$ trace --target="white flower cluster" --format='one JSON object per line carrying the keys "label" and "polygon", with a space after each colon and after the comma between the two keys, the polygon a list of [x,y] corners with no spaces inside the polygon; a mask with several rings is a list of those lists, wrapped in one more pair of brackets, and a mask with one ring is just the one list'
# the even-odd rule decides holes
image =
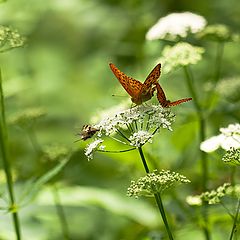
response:
{"label": "white flower cluster", "polygon": [[201,143],[200,148],[202,151],[207,152],[212,152],[219,148],[220,147],[226,150],[230,150],[231,148],[238,149],[240,148],[240,124],[238,123],[234,124],[230,124],[227,128],[220,128],[220,130],[221,134],[212,137],[208,139]]}
{"label": "white flower cluster", "polygon": [[172,13],[162,18],[160,18],[156,24],[150,28],[146,35],[146,39],[149,40],[164,39],[171,40],[175,40],[179,37],[183,38],[187,36],[188,32],[195,33],[199,32],[199,31],[203,30],[207,23],[206,19],[203,17],[199,15],[189,12],[184,12],[182,13]]}
{"label": "white flower cluster", "polygon": [[130,136],[129,140],[131,141],[130,145],[137,147],[139,147],[143,145],[147,142],[152,143],[152,139],[150,139],[154,136],[152,134],[146,131],[141,130],[137,132],[136,132],[131,136]]}
{"label": "white flower cluster", "polygon": [[0,25],[0,45],[1,51],[7,50],[10,48],[15,48],[23,46],[25,42],[25,38],[20,35],[17,30],[13,30],[8,27]]}
{"label": "white flower cluster", "polygon": [[[85,150],[85,154],[89,159],[93,159],[93,153],[98,150],[104,150],[104,146],[102,144],[103,141],[102,136],[109,136],[113,139],[126,145],[131,146],[139,147],[143,145],[148,142],[150,142],[154,134],[161,128],[166,128],[171,131],[171,125],[175,119],[175,115],[171,111],[169,108],[163,108],[159,105],[152,105],[142,104],[127,110],[121,111],[117,113],[112,117],[108,117],[102,120],[97,124],[93,125],[92,128],[97,129],[97,138],[91,143],[87,146]],[[111,135],[118,134],[117,137]]]}
{"label": "white flower cluster", "polygon": [[186,198],[186,202],[190,205],[195,206],[200,206],[204,203],[202,202],[206,202],[211,205],[213,204],[217,204],[221,202],[221,198],[227,195],[232,195],[232,186],[228,183],[224,183],[224,184],[220,186],[215,190],[203,192],[201,195],[189,196]]}
{"label": "white flower cluster", "polygon": [[177,183],[189,183],[190,181],[184,176],[176,172],[172,172],[168,170],[164,170],[162,169],[159,173],[156,169],[151,173],[149,173],[145,176],[140,178],[136,181],[131,181],[131,185],[128,189],[127,195],[131,197],[133,195],[136,199],[140,196],[151,196],[157,193],[160,193],[176,184]]}
{"label": "white flower cluster", "polygon": [[87,146],[85,150],[85,155],[87,156],[88,160],[92,159],[93,158],[93,154],[98,148],[99,146],[101,150],[104,150],[105,146],[101,145],[103,141],[102,139],[97,139],[88,145]]}
{"label": "white flower cluster", "polygon": [[194,46],[188,43],[184,42],[180,42],[172,46],[167,46],[163,49],[162,53],[162,57],[157,61],[161,62],[164,66],[164,73],[168,73],[172,71],[173,69],[181,66],[185,66],[189,65],[196,64],[202,59],[202,56],[204,52],[204,49],[200,47]]}
{"label": "white flower cluster", "polygon": [[120,128],[126,129],[126,126],[133,123],[134,121],[139,124],[143,124],[147,120],[148,129],[158,128],[162,127],[171,130],[171,125],[174,120],[175,115],[171,113],[169,108],[163,108],[159,105],[142,105],[144,104],[116,113],[113,117],[109,117],[104,119],[94,126],[99,129],[98,136],[106,135],[108,136],[116,132]]}

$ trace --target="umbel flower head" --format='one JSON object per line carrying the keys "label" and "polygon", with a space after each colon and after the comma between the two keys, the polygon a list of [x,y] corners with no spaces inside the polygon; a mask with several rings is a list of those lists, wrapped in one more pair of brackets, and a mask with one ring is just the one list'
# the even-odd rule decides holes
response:
{"label": "umbel flower head", "polygon": [[171,125],[175,118],[175,115],[171,112],[169,108],[163,108],[159,105],[148,105],[142,104],[127,110],[121,111],[110,117],[107,117],[101,120],[99,123],[91,126],[99,130],[96,133],[96,137],[93,142],[88,145],[85,150],[85,155],[90,159],[92,158],[95,151],[106,151],[103,143],[104,141],[103,136],[108,137],[126,146],[130,146],[132,150],[136,148],[144,145],[145,143],[150,142],[153,137],[161,128],[165,128],[172,131]]}
{"label": "umbel flower head", "polygon": [[151,173],[149,173],[145,176],[140,178],[136,181],[131,181],[131,184],[129,188],[128,187],[127,195],[131,197],[134,196],[136,199],[140,196],[152,196],[157,193],[161,193],[172,186],[177,183],[187,183],[191,182],[184,176],[178,173],[169,171],[161,170],[159,173],[156,169]]}
{"label": "umbel flower head", "polygon": [[215,190],[205,192],[200,195],[190,196],[188,196],[186,200],[189,205],[196,205],[200,206],[204,203],[202,202],[206,202],[211,205],[211,204],[215,204],[220,203],[222,197],[229,195],[233,193],[233,190],[229,183],[225,183],[221,186],[220,186]]}
{"label": "umbel flower head", "polygon": [[197,37],[203,39],[222,42],[233,41],[239,41],[239,35],[237,34],[232,33],[232,32],[229,28],[229,27],[223,24],[212,24],[214,25],[209,25],[201,31],[202,32],[197,33]]}
{"label": "umbel flower head", "polygon": [[234,124],[230,124],[227,128],[220,128],[220,130],[221,134],[212,137],[208,139],[201,143],[200,148],[202,151],[207,152],[212,152],[216,150],[220,147],[225,150],[230,150],[231,148],[238,149],[240,148],[240,124],[238,123]]}
{"label": "umbel flower head", "polygon": [[234,103],[240,100],[240,93],[239,95],[240,89],[240,77],[236,77],[238,76],[234,77],[228,78],[222,80],[218,83],[216,87],[216,91],[221,97],[223,99]]}
{"label": "umbel flower head", "polygon": [[10,119],[10,123],[13,124],[19,125],[19,126],[24,128],[25,127],[29,127],[33,125],[36,121],[46,115],[46,113],[45,109],[41,108],[29,108],[27,109],[26,109],[21,112],[17,113],[13,116]]}
{"label": "umbel flower head", "polygon": [[202,58],[202,54],[204,53],[204,49],[200,47],[197,47],[185,42],[182,42],[178,43],[173,46],[167,46],[163,49],[162,56],[158,61],[163,62],[164,68],[164,72],[167,73],[178,67],[183,67],[189,65],[198,63]]}
{"label": "umbel flower head", "polygon": [[230,150],[228,150],[225,154],[222,159],[224,162],[229,164],[236,165],[240,166],[240,149],[235,149],[231,147]]}
{"label": "umbel flower head", "polygon": [[205,26],[207,22],[205,18],[199,15],[189,12],[185,12],[181,13],[172,13],[162,18],[160,18],[156,24],[150,28],[146,35],[146,39],[149,40],[164,39],[172,41],[176,41],[180,38],[186,38],[189,32],[190,33],[194,33],[194,34],[204,29]]}
{"label": "umbel flower head", "polygon": [[13,30],[8,27],[0,25],[0,52],[4,52],[14,48],[17,48],[23,46],[25,42],[25,38],[20,35],[17,30]]}

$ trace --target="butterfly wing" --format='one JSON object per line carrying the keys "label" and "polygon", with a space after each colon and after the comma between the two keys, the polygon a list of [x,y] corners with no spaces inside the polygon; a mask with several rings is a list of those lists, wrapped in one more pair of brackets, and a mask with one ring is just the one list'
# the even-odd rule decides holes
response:
{"label": "butterfly wing", "polygon": [[173,102],[170,102],[166,105],[169,106],[175,106],[188,101],[192,100],[192,98],[183,98],[185,99],[181,99]]}
{"label": "butterfly wing", "polygon": [[161,71],[161,64],[157,64],[155,67],[150,73],[147,77],[144,83],[143,82],[143,87],[145,90],[149,90],[152,86],[152,85],[157,83],[158,78],[160,77]]}
{"label": "butterfly wing", "polygon": [[167,102],[165,94],[162,88],[158,82],[156,83],[157,93],[157,98],[162,107],[167,107]]}
{"label": "butterfly wing", "polygon": [[135,99],[140,95],[138,94],[142,91],[143,85],[140,81],[136,80],[133,78],[129,77],[118,69],[114,64],[110,63],[109,65],[112,71],[121,84],[130,96],[134,99]]}

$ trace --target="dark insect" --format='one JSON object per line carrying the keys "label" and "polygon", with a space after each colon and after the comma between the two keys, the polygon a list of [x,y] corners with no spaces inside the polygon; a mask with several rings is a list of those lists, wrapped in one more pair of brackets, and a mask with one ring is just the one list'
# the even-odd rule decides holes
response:
{"label": "dark insect", "polygon": [[89,125],[84,125],[80,134],[79,135],[81,136],[81,140],[85,140],[84,141],[88,139],[89,138],[90,138],[98,131],[100,130]]}

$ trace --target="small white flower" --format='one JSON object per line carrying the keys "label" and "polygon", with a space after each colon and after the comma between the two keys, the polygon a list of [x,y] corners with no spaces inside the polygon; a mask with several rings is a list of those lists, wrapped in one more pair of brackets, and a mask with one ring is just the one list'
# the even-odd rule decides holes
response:
{"label": "small white flower", "polygon": [[202,205],[202,201],[200,197],[201,196],[189,196],[186,198],[186,202],[190,205],[197,206],[201,206]]}
{"label": "small white flower", "polygon": [[189,12],[184,12],[182,13],[173,13],[159,19],[157,23],[147,32],[146,37],[147,40],[165,39],[172,40],[176,40],[178,36],[179,37],[183,37],[183,38],[187,36],[188,32],[195,33],[199,32],[199,31],[203,30],[207,23],[206,19],[203,17],[199,15]]}
{"label": "small white flower", "polygon": [[201,143],[200,148],[202,151],[207,152],[212,152],[216,150],[220,147],[226,150],[231,150],[229,149],[233,148],[237,149],[240,148],[240,124],[236,123],[237,124],[231,124],[226,128],[220,128],[220,130],[221,134],[212,137],[208,139]]}
{"label": "small white flower", "polygon": [[[92,159],[93,158],[93,154],[98,148],[99,147],[99,149],[104,150],[104,146],[103,145],[100,144],[102,143],[104,141],[101,139],[97,139],[91,143],[86,147],[85,152],[86,157],[87,155],[88,160]],[[98,146],[100,145],[102,146]]]}
{"label": "small white flower", "polygon": [[147,142],[151,143],[152,141],[152,139],[150,139],[154,136],[152,134],[146,131],[139,130],[141,131],[136,132],[131,136],[130,136],[129,140],[131,141],[130,145],[134,146],[139,147],[143,145]]}

